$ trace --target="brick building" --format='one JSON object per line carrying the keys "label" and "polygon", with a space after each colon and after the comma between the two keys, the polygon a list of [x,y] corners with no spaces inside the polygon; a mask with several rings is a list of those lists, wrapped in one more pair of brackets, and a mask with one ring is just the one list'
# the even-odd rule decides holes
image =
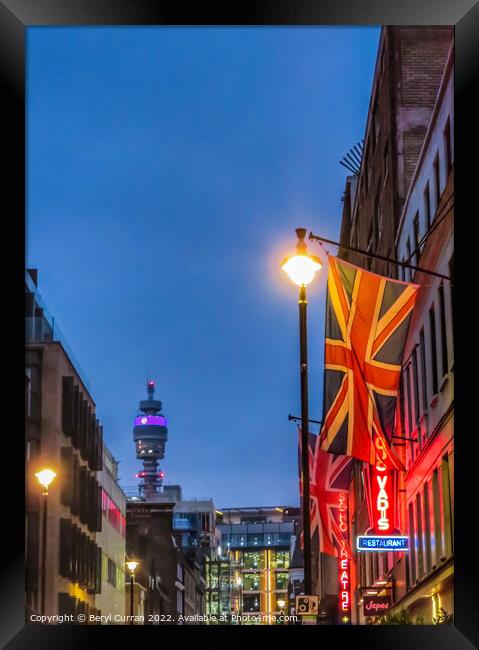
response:
{"label": "brick building", "polygon": [[[26,316],[26,375],[25,394],[26,416],[26,600],[27,616],[33,613],[87,615],[96,613],[95,594],[100,590],[101,574],[101,550],[97,543],[97,534],[101,529],[101,490],[97,480],[97,473],[102,467],[102,428],[95,416],[95,404],[89,392],[86,381],[67,344],[47,310],[37,289],[37,272],[32,270],[25,274]],[[42,539],[40,534],[42,522],[41,492],[34,475],[46,465],[58,474],[49,491],[46,546],[45,604],[43,609],[41,600],[42,584]]]}
{"label": "brick building", "polygon": [[[179,573],[182,586],[182,571],[179,567],[178,550],[174,542],[172,525],[173,503],[157,503],[129,500],[127,505],[126,551],[129,558],[133,558],[139,562],[135,572],[135,581],[136,601],[144,600],[143,612],[134,611],[145,615],[145,623],[174,623],[178,614],[177,608],[178,592],[181,596],[182,588],[177,585]],[[130,616],[130,582],[127,578],[126,587],[126,614]],[[154,617],[151,622],[148,617]]]}
{"label": "brick building", "polygon": [[[396,27],[382,28],[363,145],[363,153],[359,177],[352,187],[346,187],[346,197],[353,192],[353,201],[345,200],[341,233],[341,243],[372,250],[381,255],[395,259],[395,239],[404,203],[431,117],[453,34],[451,27]],[[342,256],[355,264],[395,277],[396,266],[352,253],[346,253]]]}
{"label": "brick building", "polygon": [[[359,175],[347,177],[344,197],[339,256],[355,264],[389,277],[421,284],[408,335],[402,367],[401,397],[396,418],[396,434],[408,438],[403,442],[397,440],[394,447],[406,464],[407,473],[399,473],[398,489],[401,531],[410,537],[411,552],[407,553],[356,553],[351,579],[353,604],[352,623],[365,623],[361,604],[366,588],[374,595],[390,595],[393,614],[405,609],[413,622],[420,619],[429,624],[439,617],[441,605],[452,614],[453,544],[453,379],[452,287],[450,282],[400,267],[393,261],[400,260],[449,276],[453,275],[453,144],[453,29],[448,27],[384,27],[381,35],[364,140],[363,154]],[[352,548],[357,535],[364,534],[370,525],[362,477],[362,462],[354,461],[353,481],[349,493],[350,529]],[[347,251],[348,245],[389,258],[386,262]]]}

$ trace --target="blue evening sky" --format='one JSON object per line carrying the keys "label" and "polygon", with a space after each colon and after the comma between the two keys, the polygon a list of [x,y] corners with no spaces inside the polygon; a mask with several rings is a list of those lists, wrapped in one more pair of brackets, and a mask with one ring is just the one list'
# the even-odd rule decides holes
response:
{"label": "blue evening sky", "polygon": [[[363,136],[379,37],[379,28],[353,27],[279,28],[28,28],[28,125],[27,264],[39,268],[39,289],[89,379],[106,442],[120,463],[121,483],[131,487],[141,463],[135,459],[132,429],[138,401],[146,397],[145,378],[154,377],[170,430],[163,467],[167,483],[181,483],[185,497],[212,497],[217,507],[298,504],[297,430],[286,416],[300,413],[299,389],[297,293],[279,267],[282,257],[295,249],[295,228],[303,226],[331,239],[338,239],[346,170],[337,162]],[[310,418],[321,416],[325,270],[309,291]],[[311,251],[321,255],[321,248],[311,243]]]}

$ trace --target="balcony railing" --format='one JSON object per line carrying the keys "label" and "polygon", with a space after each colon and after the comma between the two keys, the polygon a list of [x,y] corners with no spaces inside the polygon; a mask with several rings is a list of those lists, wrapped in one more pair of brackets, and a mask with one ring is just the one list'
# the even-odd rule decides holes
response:
{"label": "balcony railing", "polygon": [[27,271],[25,274],[26,292],[34,295],[34,308],[41,311],[41,315],[36,315],[28,314],[25,318],[25,339],[26,343],[60,342],[64,350],[88,391],[91,389],[86,375],[72,351],[68,342],[55,319],[50,313],[44,302],[42,297]]}

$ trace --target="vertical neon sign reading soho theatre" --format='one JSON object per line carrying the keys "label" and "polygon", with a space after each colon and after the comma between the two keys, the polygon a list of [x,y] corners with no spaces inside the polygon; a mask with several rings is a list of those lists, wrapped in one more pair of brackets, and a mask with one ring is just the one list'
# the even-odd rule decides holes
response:
{"label": "vertical neon sign reading soho theatre", "polygon": [[346,493],[340,493],[339,498],[339,526],[342,536],[340,543],[338,562],[339,568],[339,597],[340,621],[344,623],[350,622],[351,607],[350,590],[350,557],[346,541],[348,529],[347,498]]}

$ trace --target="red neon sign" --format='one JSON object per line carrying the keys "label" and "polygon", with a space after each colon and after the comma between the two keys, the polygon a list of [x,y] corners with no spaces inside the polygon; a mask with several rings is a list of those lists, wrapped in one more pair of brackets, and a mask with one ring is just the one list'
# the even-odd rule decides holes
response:
{"label": "red neon sign", "polygon": [[384,441],[377,436],[374,442],[377,452],[376,459],[377,457],[376,465],[367,467],[369,471],[368,490],[368,503],[371,526],[366,534],[382,535],[386,536],[399,533],[396,523],[397,501],[397,471],[388,469],[383,461],[387,458],[384,446]]}
{"label": "red neon sign", "polygon": [[340,621],[344,623],[349,623],[351,616],[350,578],[350,557],[347,548],[348,519],[347,510],[347,496],[344,492],[339,495],[339,527],[344,536],[340,541],[340,545],[338,561],[339,573],[339,599]]}

